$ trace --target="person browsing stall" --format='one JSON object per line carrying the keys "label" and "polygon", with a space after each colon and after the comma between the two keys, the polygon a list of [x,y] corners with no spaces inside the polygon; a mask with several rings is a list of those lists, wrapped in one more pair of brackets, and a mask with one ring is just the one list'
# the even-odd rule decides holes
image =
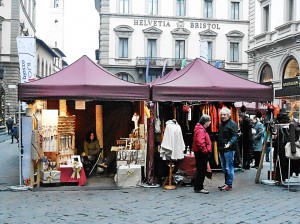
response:
{"label": "person browsing stall", "polygon": [[209,115],[204,114],[196,125],[194,129],[194,133],[193,140],[192,149],[195,155],[196,165],[196,179],[194,185],[194,191],[195,193],[199,193],[208,194],[209,192],[208,190],[204,189],[204,186],[203,186],[207,169],[207,164],[209,157],[209,155],[212,151],[212,145],[208,132],[205,130],[210,126],[211,122],[211,119]]}
{"label": "person browsing stall", "polygon": [[255,164],[250,168],[255,168],[257,169],[259,165],[262,151],[263,142],[264,132],[265,132],[263,124],[261,123],[259,118],[255,116],[252,120],[253,128],[252,139],[253,137],[253,144],[254,156]]}
{"label": "person browsing stall", "polygon": [[221,123],[219,124],[218,141],[218,147],[220,159],[222,170],[224,172],[225,178],[225,185],[218,187],[220,191],[227,191],[232,190],[233,185],[234,173],[234,157],[236,149],[236,145],[238,137],[238,129],[237,125],[231,118],[231,112],[229,108],[223,107],[220,112],[221,116]]}

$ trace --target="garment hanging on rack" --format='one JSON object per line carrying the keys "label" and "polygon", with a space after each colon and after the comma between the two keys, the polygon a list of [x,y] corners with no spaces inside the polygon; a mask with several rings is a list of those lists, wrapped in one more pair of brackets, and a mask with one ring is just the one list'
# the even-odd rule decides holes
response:
{"label": "garment hanging on rack", "polygon": [[181,128],[177,121],[173,119],[166,122],[166,128],[164,134],[163,140],[161,145],[160,156],[163,160],[171,160],[183,159],[184,157],[185,144],[184,142]]}

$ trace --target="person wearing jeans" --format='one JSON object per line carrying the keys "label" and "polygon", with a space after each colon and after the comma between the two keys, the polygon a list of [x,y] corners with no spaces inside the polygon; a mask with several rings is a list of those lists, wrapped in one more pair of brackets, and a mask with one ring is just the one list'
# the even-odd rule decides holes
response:
{"label": "person wearing jeans", "polygon": [[228,191],[232,189],[234,176],[234,156],[236,149],[236,145],[238,138],[238,129],[237,125],[231,118],[231,112],[229,108],[223,107],[220,112],[221,116],[221,123],[219,124],[218,141],[218,147],[222,169],[224,173],[225,177],[225,185],[218,187],[222,191]]}

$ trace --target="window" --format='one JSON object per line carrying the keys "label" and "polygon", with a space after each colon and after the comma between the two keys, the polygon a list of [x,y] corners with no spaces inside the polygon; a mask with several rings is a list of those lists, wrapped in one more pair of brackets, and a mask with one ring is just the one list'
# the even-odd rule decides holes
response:
{"label": "window", "polygon": [[239,62],[241,59],[239,55],[243,52],[242,45],[242,41],[245,35],[241,32],[237,30],[233,30],[226,34],[226,36],[228,40],[228,50],[229,48],[228,55],[228,61],[231,62]]}
{"label": "window", "polygon": [[207,49],[208,55],[207,53],[208,58],[207,56],[208,61],[212,61],[213,57],[212,58],[213,52],[213,42],[209,41],[207,43]]}
{"label": "window", "polygon": [[148,0],[148,14],[151,15],[157,15],[158,11],[158,0]]}
{"label": "window", "polygon": [[38,54],[37,63],[37,75],[40,75],[40,59]]}
{"label": "window", "polygon": [[235,20],[239,20],[239,2],[231,2],[231,19]]}
{"label": "window", "polygon": [[239,43],[237,43],[231,42],[230,45],[230,62],[238,62],[239,60]]}
{"label": "window", "polygon": [[271,82],[273,79],[273,74],[271,66],[268,64],[266,64],[263,68],[261,72],[260,81],[260,83],[264,83]]}
{"label": "window", "polygon": [[297,76],[299,76],[299,66],[298,61],[293,58],[288,61],[284,70],[284,79],[293,78]]}
{"label": "window", "polygon": [[120,0],[119,5],[119,12],[121,13],[128,14],[129,12],[129,0]]}
{"label": "window", "polygon": [[128,78],[128,74],[126,73],[122,73],[124,72],[117,74],[118,78],[123,79],[121,80],[129,81]]}
{"label": "window", "polygon": [[41,76],[44,77],[44,60],[42,58],[41,71]]}
{"label": "window", "polygon": [[116,51],[115,53],[117,58],[129,58],[131,54],[130,55],[131,43],[131,37],[134,30],[129,26],[125,25],[121,25],[114,28],[114,30],[116,34]]}
{"label": "window", "polygon": [[264,7],[263,8],[263,31],[269,31],[269,5],[268,5]]}
{"label": "window", "polygon": [[48,76],[48,63],[46,61],[45,72],[45,76]]}
{"label": "window", "polygon": [[185,16],[186,6],[186,1],[184,0],[176,0],[176,16]]}
{"label": "window", "polygon": [[211,0],[204,0],[204,18],[212,18],[213,16],[213,1]]}
{"label": "window", "polygon": [[53,6],[54,8],[58,8],[59,6],[59,0],[54,0],[54,3],[53,1],[54,5]]}
{"label": "window", "polygon": [[160,74],[149,74],[149,82],[153,82],[155,80],[159,77],[160,77]]}
{"label": "window", "polygon": [[291,21],[295,19],[295,14],[294,7],[295,9],[294,0],[288,0],[287,3],[288,4],[287,7],[288,21]]}
{"label": "window", "polygon": [[185,57],[185,41],[183,40],[176,40],[175,43],[175,58],[178,59],[184,59]]}
{"label": "window", "polygon": [[119,38],[119,58],[128,58],[128,38]]}
{"label": "window", "polygon": [[148,39],[147,48],[147,57],[153,58],[157,57],[157,40],[155,39]]}

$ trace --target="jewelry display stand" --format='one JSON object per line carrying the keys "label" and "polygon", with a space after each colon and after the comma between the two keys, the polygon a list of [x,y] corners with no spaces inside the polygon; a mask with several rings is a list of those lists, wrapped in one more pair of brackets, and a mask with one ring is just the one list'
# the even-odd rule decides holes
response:
{"label": "jewelry display stand", "polygon": [[76,117],[74,116],[59,116],[58,121],[58,154],[57,163],[60,168],[61,164],[63,166],[68,164],[68,161],[71,161],[71,155],[72,157],[75,153],[76,155],[75,148],[75,125]]}
{"label": "jewelry display stand", "polygon": [[176,186],[174,185],[172,185],[173,177],[172,172],[173,174],[173,169],[174,165],[172,164],[172,160],[170,160],[169,169],[169,175],[165,182],[164,181],[163,188],[167,190],[172,190],[176,189]]}

